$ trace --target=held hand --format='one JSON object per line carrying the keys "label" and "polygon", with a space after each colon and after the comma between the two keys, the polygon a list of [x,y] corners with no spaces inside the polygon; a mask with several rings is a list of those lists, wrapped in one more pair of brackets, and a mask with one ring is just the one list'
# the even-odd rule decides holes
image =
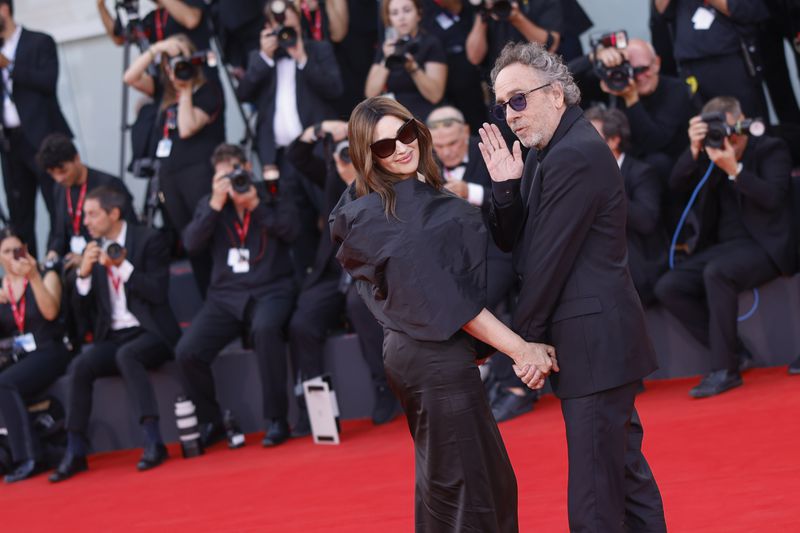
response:
{"label": "held hand", "polygon": [[94,265],[99,260],[102,250],[96,241],[90,241],[87,245],[82,256],[78,275],[83,278],[84,278],[89,276]]}
{"label": "held hand", "polygon": [[549,375],[553,371],[558,371],[555,348],[547,344],[533,343],[526,343],[525,349],[522,354],[515,354],[515,364],[519,367],[530,365],[534,366],[545,375]]}
{"label": "held hand", "polygon": [[468,186],[467,182],[461,181],[450,181],[445,184],[446,189],[464,199],[468,199]]}
{"label": "held hand", "polygon": [[216,211],[221,211],[225,204],[232,190],[231,181],[225,177],[227,172],[223,171],[219,171],[214,176],[212,184],[212,194],[209,203],[210,207]]}
{"label": "held hand", "polygon": [[514,372],[521,381],[532,390],[537,390],[543,388],[546,376],[538,369],[534,366],[530,365],[525,365],[521,367],[513,365]]}
{"label": "held hand", "polygon": [[717,166],[729,175],[736,175],[738,167],[735,151],[728,138],[724,138],[724,145],[722,149],[710,147],[705,148],[707,154],[711,160]]}
{"label": "held hand", "polygon": [[519,141],[514,141],[513,152],[509,151],[497,125],[484,123],[479,132],[481,139],[479,146],[482,155],[492,180],[498,182],[521,178],[524,167],[521,149]]}

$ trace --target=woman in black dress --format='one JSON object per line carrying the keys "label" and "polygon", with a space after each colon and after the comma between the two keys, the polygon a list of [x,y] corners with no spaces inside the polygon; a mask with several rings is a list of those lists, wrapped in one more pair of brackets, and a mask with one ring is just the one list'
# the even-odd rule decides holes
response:
{"label": "woman in black dress", "polygon": [[19,361],[0,371],[0,412],[6,425],[15,468],[4,480],[9,483],[25,479],[44,470],[41,446],[32,428],[26,404],[36,394],[43,390],[64,373],[71,357],[63,342],[64,330],[59,318],[61,295],[60,275],[51,270],[41,274],[35,259],[30,256],[20,239],[10,229],[0,230],[0,263],[5,273],[0,291],[0,338],[14,338]]}
{"label": "woman in black dress", "polygon": [[517,481],[493,417],[478,372],[476,338],[514,358],[518,375],[532,377],[540,388],[545,374],[557,369],[553,347],[526,343],[485,309],[487,232],[479,209],[443,190],[441,178],[433,159],[430,133],[406,108],[389,98],[377,97],[361,102],[352,113],[349,126],[351,156],[359,175],[330,216],[333,239],[342,244],[336,257],[356,281],[359,292],[384,329],[384,363],[388,380],[403,405],[415,447],[416,480],[415,521],[417,531],[517,532]]}

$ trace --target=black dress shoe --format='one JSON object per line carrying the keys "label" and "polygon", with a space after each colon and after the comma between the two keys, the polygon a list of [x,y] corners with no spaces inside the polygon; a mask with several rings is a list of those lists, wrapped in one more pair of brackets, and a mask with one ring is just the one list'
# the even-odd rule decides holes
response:
{"label": "black dress shoe", "polygon": [[226,430],[222,422],[210,422],[201,425],[200,430],[202,446],[206,449],[226,439]]}
{"label": "black dress shoe", "polygon": [[276,418],[271,420],[266,430],[266,434],[262,442],[263,447],[269,447],[276,446],[287,440],[290,434],[290,429],[288,423],[285,418]]}
{"label": "black dress shoe", "polygon": [[4,477],[5,483],[12,483],[24,480],[29,478],[44,471],[47,468],[42,464],[31,459],[30,460],[26,460],[20,463],[14,471]]}
{"label": "black dress shoe", "polygon": [[739,386],[743,383],[741,375],[738,371],[722,370],[711,372],[711,373],[704,377],[698,385],[689,391],[689,395],[695,398],[704,398],[714,396]]}
{"label": "black dress shoe", "polygon": [[388,386],[382,385],[375,388],[375,401],[372,413],[372,420],[373,424],[378,425],[386,423],[395,418],[399,413],[398,408],[399,404],[394,394]]}
{"label": "black dress shoe", "polygon": [[143,471],[151,469],[163,463],[169,456],[167,449],[163,443],[150,443],[145,446],[143,453],[137,465],[138,471]]}
{"label": "black dress shoe", "polygon": [[510,391],[506,388],[501,387],[497,390],[492,407],[492,413],[495,419],[498,423],[510,420],[533,410],[534,405],[538,398],[538,394],[536,392],[526,389],[523,395],[518,395]]}
{"label": "black dress shoe", "polygon": [[312,431],[308,414],[308,412],[305,406],[301,406],[297,422],[292,426],[291,433],[291,437],[296,438],[304,437],[310,435]]}
{"label": "black dress shoe", "polygon": [[54,483],[65,480],[80,472],[88,470],[88,464],[85,456],[76,456],[69,452],[67,452],[53,474],[50,474],[49,481]]}
{"label": "black dress shoe", "polygon": [[789,366],[788,369],[788,373],[791,375],[800,375],[800,357],[799,357],[793,361]]}

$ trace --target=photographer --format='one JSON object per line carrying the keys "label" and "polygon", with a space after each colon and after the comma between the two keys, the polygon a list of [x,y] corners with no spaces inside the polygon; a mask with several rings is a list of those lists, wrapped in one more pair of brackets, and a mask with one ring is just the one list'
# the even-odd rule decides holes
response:
{"label": "photographer", "polygon": [[445,51],[438,40],[420,29],[422,14],[421,0],[381,0],[381,16],[386,32],[386,39],[377,53],[367,78],[364,90],[366,97],[373,97],[385,92],[391,93],[395,99],[406,107],[420,120],[424,120],[436,104],[440,102],[444,96],[447,79],[447,68]]}
{"label": "photographer", "polygon": [[200,199],[193,219],[184,232],[184,242],[188,252],[210,251],[213,263],[211,283],[206,300],[176,348],[177,357],[186,391],[196,406],[203,440],[208,445],[225,436],[223,418],[217,401],[211,365],[221,350],[232,340],[247,332],[256,354],[262,386],[263,414],[267,426],[263,446],[279,445],[289,436],[286,378],[287,374],[286,346],[283,332],[294,305],[295,289],[289,244],[297,235],[297,219],[293,204],[284,200],[279,193],[277,181],[254,180],[250,165],[241,148],[223,143],[215,149],[212,159],[214,170],[212,193]]}
{"label": "photographer", "polygon": [[88,193],[84,205],[84,221],[93,240],[88,243],[83,253],[75,288],[81,314],[94,313],[93,345],[75,359],[68,376],[67,449],[57,469],[50,477],[50,482],[59,482],[87,469],[88,428],[95,380],[103,376],[122,375],[144,437],[144,451],[137,465],[138,470],[148,470],[161,464],[169,456],[159,430],[159,412],[153,388],[146,371],[158,366],[172,356],[172,348],[180,335],[180,329],[168,304],[169,280],[169,257],[167,245],[159,232],[149,228],[129,224],[121,217],[128,199],[116,189],[101,186]]}
{"label": "photographer", "polygon": [[[199,199],[210,191],[210,181],[213,171],[208,161],[215,147],[225,139],[222,92],[217,84],[207,81],[202,69],[195,63],[203,61],[195,55],[197,51],[187,36],[178,34],[155,44],[132,64],[124,76],[124,82],[158,101],[159,113],[155,124],[153,145],[150,149],[159,162],[158,179],[159,190],[169,220],[177,231],[181,232],[190,221]],[[204,297],[208,286],[210,274],[210,261],[208,256],[190,256],[193,271],[200,293]],[[157,80],[147,73],[148,64],[158,60],[160,76]]]}
{"label": "photographer", "polygon": [[[294,367],[301,381],[321,375],[323,371],[323,352],[328,331],[337,325],[344,311],[357,334],[362,355],[370,370],[375,394],[372,416],[373,423],[381,424],[390,420],[397,411],[397,402],[387,383],[383,363],[383,330],[369,311],[335,257],[338,247],[331,241],[329,224],[323,224],[322,234],[316,252],[313,268],[305,280],[289,325],[290,348]],[[323,192],[325,201],[325,219],[337,204],[346,187],[355,180],[356,172],[349,155],[349,146],[346,140],[348,123],[340,121],[324,121],[317,127],[309,127],[288,148],[287,157],[298,170]],[[310,431],[306,407],[300,396],[300,420],[293,430],[293,435],[300,436]],[[314,154],[315,147],[321,144],[326,158]]]}
{"label": "photographer", "polygon": [[5,477],[6,484],[24,480],[44,470],[46,466],[39,441],[33,430],[26,405],[36,394],[45,389],[65,371],[71,357],[62,341],[63,329],[58,320],[61,302],[61,284],[59,274],[51,269],[41,274],[35,260],[28,253],[20,238],[9,229],[0,230],[0,265],[5,273],[0,294],[0,338],[13,338],[13,345],[0,353],[5,364],[0,364],[0,411],[5,422],[16,469]]}
{"label": "photographer", "polygon": [[688,258],[678,264],[656,283],[655,292],[659,300],[689,331],[697,340],[710,349],[710,371],[689,394],[696,398],[712,396],[743,384],[738,368],[737,313],[739,292],[757,287],[783,274],[793,273],[795,264],[789,196],[791,164],[788,148],[781,140],[769,137],[749,136],[743,129],[746,118],[737,100],[731,97],[716,97],[703,106],[703,115],[691,119],[689,126],[690,147],[678,159],[670,179],[672,189],[692,191],[710,168],[710,174],[693,209],[699,221],[696,244]]}
{"label": "photographer", "polygon": [[768,19],[770,15],[764,0],[655,0],[655,7],[662,17],[673,22],[674,32],[674,54],[679,66],[679,75],[694,85],[704,103],[717,96],[729,95],[738,99],[745,114],[753,117],[766,115],[766,105],[761,84],[761,61],[756,41],[758,25]]}
{"label": "photographer", "polygon": [[[144,38],[149,43],[153,44],[178,34],[186,34],[198,49],[209,49],[211,35],[206,18],[206,0],[153,0],[157,7],[141,19],[141,30],[144,35],[134,35],[136,39]],[[101,21],[107,34],[118,45],[124,44],[122,21],[117,17],[113,17],[106,6],[106,0],[97,0],[97,6]],[[139,0],[115,0],[115,9],[118,15],[120,11],[126,11],[130,16],[131,12],[135,13],[138,20]]]}
{"label": "photographer", "polygon": [[328,41],[339,44],[348,35],[349,9],[347,0],[301,0],[298,2],[301,15],[302,32],[305,39],[317,41]]}

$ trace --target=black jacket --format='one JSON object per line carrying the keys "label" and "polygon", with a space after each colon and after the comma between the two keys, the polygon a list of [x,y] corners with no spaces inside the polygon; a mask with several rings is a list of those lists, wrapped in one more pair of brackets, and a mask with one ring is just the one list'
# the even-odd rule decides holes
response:
{"label": "black jacket", "polygon": [[[788,148],[782,140],[765,136],[761,137],[750,137],[741,161],[743,169],[734,183],[742,220],[752,239],[762,246],[783,275],[795,272],[795,243],[790,205],[790,181],[792,162]],[[705,248],[716,243],[719,215],[719,210],[716,192],[722,183],[728,180],[727,173],[716,167],[701,192],[693,209],[699,216],[700,223],[697,249]],[[670,187],[676,190],[688,191],[693,189],[705,173],[709,164],[708,156],[703,151],[695,162],[688,148],[677,161],[670,178]]]}
{"label": "black jacket", "polygon": [[625,233],[626,200],[622,176],[608,147],[591,124],[583,118],[581,109],[572,105],[565,112],[548,146],[538,154],[539,165],[533,152],[528,155],[522,179],[493,184],[492,233],[501,249],[513,249],[515,268],[523,281],[513,322],[515,330],[529,341],[550,342],[556,347],[561,371],[550,378],[554,391],[561,398],[580,397],[630,383],[647,375],[657,368],[655,353],[647,331],[642,307],[629,274]]}
{"label": "black jacket", "polygon": [[[174,347],[180,335],[180,329],[169,303],[169,250],[166,240],[158,231],[145,227],[128,224],[127,229],[125,247],[127,254],[126,258],[134,267],[133,273],[124,285],[128,308],[139,322],[142,328],[157,335],[169,345]],[[80,307],[79,312],[86,313],[93,303],[95,311],[94,338],[98,342],[107,339],[111,331],[111,307],[108,274],[104,266],[95,263],[91,276],[92,280],[91,291],[85,297],[76,292],[76,300]]]}
{"label": "black jacket", "polygon": [[[13,82],[13,99],[20,117],[22,131],[33,147],[37,150],[45,136],[51,133],[59,132],[72,136],[71,131],[59,107],[56,90],[59,71],[58,57],[55,43],[51,36],[43,33],[33,32],[23,28],[20,37],[11,78]],[[5,89],[4,84],[0,83],[0,104],[3,100]],[[4,113],[0,105],[0,119]]]}
{"label": "black jacket", "polygon": [[[342,94],[343,85],[339,69],[330,43],[304,40],[304,46],[308,57],[306,65],[301,69],[296,69],[296,95],[298,111],[303,128],[325,119],[334,117],[333,102]],[[273,128],[277,83],[276,69],[268,65],[260,55],[260,50],[254,50],[251,54],[245,76],[241,81],[237,90],[237,97],[241,100],[255,103],[258,109],[257,136],[257,149],[262,164],[271,164],[276,162],[276,148]]]}

